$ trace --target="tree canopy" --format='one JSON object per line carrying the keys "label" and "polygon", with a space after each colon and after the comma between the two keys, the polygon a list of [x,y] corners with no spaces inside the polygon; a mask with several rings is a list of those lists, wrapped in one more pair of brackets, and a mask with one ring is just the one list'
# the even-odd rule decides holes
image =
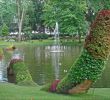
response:
{"label": "tree canopy", "polygon": [[110,1],[108,0],[87,0],[88,7],[89,6],[91,6],[93,8],[95,12],[97,12],[103,9],[103,10],[106,9],[104,10],[109,9],[110,9]]}
{"label": "tree canopy", "polygon": [[[53,30],[57,21],[59,25],[59,29],[60,33],[67,34],[73,34],[71,35],[78,33],[78,35],[81,31],[83,33],[87,31],[88,27],[87,19],[85,17],[85,12],[90,11],[95,14],[102,9],[109,9],[110,7],[110,1],[104,0],[1,0],[0,3],[0,10],[1,8],[0,17],[0,24],[1,28],[4,22],[7,26],[8,26],[10,31],[18,31],[19,27],[18,26],[21,25],[17,23],[23,22],[21,24],[22,28],[19,30],[23,31],[26,27],[31,27],[32,30],[40,32],[44,32],[45,27],[46,27],[52,30],[53,32]],[[94,19],[90,13],[90,16],[88,16],[89,21],[92,22]],[[22,16],[24,17],[21,21]],[[19,7],[19,11],[18,13],[18,9]],[[22,13],[24,10],[24,12],[22,15]],[[15,27],[16,25],[16,28],[13,27]],[[14,22],[14,26],[13,24]]]}
{"label": "tree canopy", "polygon": [[87,9],[86,2],[86,0],[59,0],[61,1],[57,0],[52,0],[54,1],[47,0],[47,1],[44,6],[44,13],[43,18],[45,22],[45,26],[46,25],[50,27],[54,27],[56,20],[59,24],[60,28],[60,32],[65,33],[73,33],[73,32],[78,30],[79,27],[79,29],[84,28],[85,23],[86,24],[85,20],[85,16],[84,13]]}

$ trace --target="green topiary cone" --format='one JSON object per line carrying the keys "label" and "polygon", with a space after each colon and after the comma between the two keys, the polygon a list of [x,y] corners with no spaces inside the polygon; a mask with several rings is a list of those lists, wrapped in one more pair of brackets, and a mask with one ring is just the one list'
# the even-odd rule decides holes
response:
{"label": "green topiary cone", "polygon": [[30,86],[36,86],[36,83],[34,82],[28,69],[24,62],[23,63],[22,59],[12,59],[10,63],[10,66],[8,67],[11,67],[15,75],[15,80],[16,84],[20,85],[24,85],[27,86],[25,85]]}

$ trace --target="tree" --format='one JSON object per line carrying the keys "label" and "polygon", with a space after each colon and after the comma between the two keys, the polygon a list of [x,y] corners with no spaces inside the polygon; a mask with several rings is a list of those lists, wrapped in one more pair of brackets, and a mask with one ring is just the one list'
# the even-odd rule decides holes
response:
{"label": "tree", "polygon": [[13,17],[15,16],[16,11],[15,7],[16,9],[15,2],[14,0],[1,0],[0,3],[0,10],[1,8],[0,15],[0,26],[3,27],[1,26],[5,23],[10,29],[11,23],[13,21]]}
{"label": "tree", "polygon": [[85,14],[85,17],[88,22],[89,25],[91,25],[94,21],[98,12],[102,10],[110,9],[110,1],[104,0],[86,0],[88,10],[87,8],[87,10]]}
{"label": "tree", "polygon": [[6,24],[3,24],[2,29],[2,36],[8,36],[9,34],[9,29]]}
{"label": "tree", "polygon": [[45,25],[50,27],[53,28],[55,24],[56,20],[59,24],[60,30],[60,32],[64,34],[65,33],[73,34],[73,32],[77,32],[77,31],[79,32],[80,27],[81,29],[85,28],[82,26],[86,25],[85,21],[85,17],[84,13],[86,10],[87,9],[86,2],[85,0],[62,0],[64,1],[60,0],[62,1],[56,0],[52,0],[54,1],[47,0],[47,1],[44,6],[44,17],[43,15],[44,23]]}
{"label": "tree", "polygon": [[[32,1],[30,0],[26,1],[28,0],[1,0],[0,5],[1,12],[0,13],[0,26],[2,26],[4,22],[5,23],[6,23],[9,28],[10,32],[12,31],[16,32],[14,31],[18,31],[19,35],[18,33],[19,42],[21,39],[21,33],[22,29],[26,27],[26,26],[29,27],[33,27],[32,25],[34,21],[33,22],[34,17],[33,14],[34,14],[33,10],[34,12],[33,8],[34,9]],[[24,18],[25,16],[25,20]]]}
{"label": "tree", "polygon": [[[21,35],[22,27],[24,16],[25,11],[24,6],[23,4],[25,3],[21,0],[16,0],[17,7],[17,11],[18,23],[18,41],[21,41]],[[22,2],[23,2],[23,3],[22,4]]]}
{"label": "tree", "polygon": [[88,0],[86,1],[88,9],[88,10],[86,14],[87,14],[86,19],[87,17],[87,22],[88,20],[91,24],[92,20],[93,22],[98,12],[105,9],[106,11],[106,9],[110,9],[110,1],[104,0]]}
{"label": "tree", "polygon": [[30,4],[31,6],[32,2],[33,1],[27,0],[29,1],[25,0],[16,0],[17,10],[18,26],[18,41],[21,41],[21,33],[23,26],[24,17],[25,17],[29,8],[28,8]]}
{"label": "tree", "polygon": [[110,1],[104,0],[87,0],[87,2],[89,6],[90,7],[96,12],[101,11],[99,10],[103,10],[106,9],[104,10],[110,9]]}
{"label": "tree", "polygon": [[34,25],[36,25],[35,16],[36,11],[35,13],[35,8],[32,0],[28,6],[27,12],[26,12],[23,24],[23,28],[27,27],[31,27],[32,30],[34,30]]}

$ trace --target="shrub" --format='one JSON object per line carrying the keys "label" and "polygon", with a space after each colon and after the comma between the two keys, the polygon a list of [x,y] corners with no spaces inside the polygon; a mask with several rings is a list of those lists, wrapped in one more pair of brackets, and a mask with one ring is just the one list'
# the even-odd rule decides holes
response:
{"label": "shrub", "polygon": [[32,34],[31,40],[32,39],[34,40],[39,39],[48,39],[49,36],[46,34],[42,33],[38,33],[36,34]]}
{"label": "shrub", "polygon": [[2,36],[7,36],[9,34],[9,30],[6,24],[3,24],[2,29]]}
{"label": "shrub", "polygon": [[11,65],[11,66],[13,69],[16,79],[16,83],[19,85],[26,85],[33,86],[37,84],[32,80],[32,79],[31,75],[27,67],[23,61],[13,61]]}

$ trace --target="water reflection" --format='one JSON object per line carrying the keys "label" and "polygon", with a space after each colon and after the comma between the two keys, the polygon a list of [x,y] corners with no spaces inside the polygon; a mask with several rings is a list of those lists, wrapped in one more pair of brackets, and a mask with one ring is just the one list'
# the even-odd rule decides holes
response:
{"label": "water reflection", "polygon": [[7,81],[7,68],[4,60],[1,60],[0,63],[0,82],[2,82]]}
{"label": "water reflection", "polygon": [[[25,58],[25,62],[28,64],[29,68],[29,69],[34,80],[36,82],[41,85],[52,81],[55,79],[61,79],[67,72],[67,71],[73,63],[74,59],[76,59],[77,58],[81,49],[81,47],[64,46],[60,46],[60,51],[65,51],[63,52],[50,52],[55,50],[54,49],[55,46],[35,46],[27,47],[29,46],[24,46],[19,48],[23,49],[25,56],[24,54]],[[74,49],[75,48],[77,49]],[[76,56],[77,54],[77,57]]]}
{"label": "water reflection", "polygon": [[54,70],[55,78],[56,80],[59,79],[60,71],[60,66],[61,64],[60,59],[60,55],[62,52],[60,50],[60,46],[54,46],[50,47],[52,48],[50,52],[51,52],[52,61],[52,65]]}
{"label": "water reflection", "polygon": [[[60,50],[65,51],[62,53],[55,54],[51,52],[49,52],[53,50],[52,48],[54,47],[50,46],[30,46],[24,45],[26,46],[21,46],[18,48],[22,50],[24,54],[24,58],[27,65],[28,66],[34,81],[40,85],[42,85],[48,83],[52,81],[56,78],[60,78],[60,79],[65,76],[65,75],[70,68],[72,64],[73,64],[80,54],[81,50],[82,47],[80,46],[60,46]],[[110,87],[110,76],[109,78],[110,72],[110,59],[109,59],[105,69],[101,78],[102,79],[100,79],[95,83],[95,87]],[[57,60],[54,64],[53,60],[54,62],[54,56],[55,58],[56,56]],[[57,66],[56,68],[52,65],[56,65]],[[58,56],[59,58],[57,58]]]}

